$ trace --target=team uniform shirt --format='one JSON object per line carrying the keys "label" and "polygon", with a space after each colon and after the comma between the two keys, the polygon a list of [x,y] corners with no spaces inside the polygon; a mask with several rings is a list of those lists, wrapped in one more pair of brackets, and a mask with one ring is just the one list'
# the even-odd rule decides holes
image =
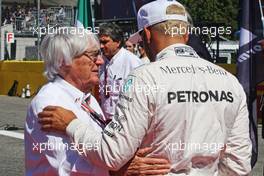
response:
{"label": "team uniform shirt", "polygon": [[99,151],[94,150],[86,151],[83,155],[89,158],[93,163],[110,168],[118,169],[132,157],[138,148],[153,146],[154,151],[148,155],[165,158],[169,160],[172,166],[169,175],[192,176],[215,176],[221,175],[226,176],[245,175],[249,173],[251,169],[250,163],[252,146],[249,136],[249,128],[248,111],[246,103],[246,97],[242,87],[234,76],[220,67],[200,58],[191,47],[181,44],[176,44],[168,47],[161,51],[157,56],[156,62],[148,64],[138,68],[128,76],[119,100],[114,118],[105,128],[103,135],[99,133],[90,135],[90,130],[77,119],[73,120],[66,129],[68,135],[72,137],[75,142],[80,143],[93,143],[98,142],[100,146]]}
{"label": "team uniform shirt", "polygon": [[122,48],[112,57],[111,61],[104,57],[104,65],[100,66],[100,89],[99,87],[100,94],[101,106],[105,115],[107,119],[112,119],[113,116],[115,111],[115,107],[118,99],[119,94],[122,88],[124,80],[125,80],[130,72],[135,68],[142,64],[141,60],[135,55],[129,51],[123,48]]}
{"label": "team uniform shirt", "polygon": [[[46,175],[53,176],[58,175],[62,176],[75,175],[82,176],[80,175],[91,176],[108,176],[108,170],[95,166],[88,160],[78,154],[82,152],[85,147],[88,150],[92,148],[97,148],[98,144],[78,146],[74,145],[69,137],[59,133],[47,132],[41,131],[37,116],[47,105],[59,106],[73,111],[75,115],[77,115],[82,124],[87,125],[94,132],[102,133],[102,129],[98,124],[97,120],[92,118],[89,112],[82,106],[88,106],[99,114],[103,114],[98,103],[91,94],[83,95],[85,94],[58,76],[54,81],[47,84],[43,87],[32,101],[29,107],[25,124],[25,155],[26,175]],[[89,102],[83,104],[83,99],[89,99]]]}

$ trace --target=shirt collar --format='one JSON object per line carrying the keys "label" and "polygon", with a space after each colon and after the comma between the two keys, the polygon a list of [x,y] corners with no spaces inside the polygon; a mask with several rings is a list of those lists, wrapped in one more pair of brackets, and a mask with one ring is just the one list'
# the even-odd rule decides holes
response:
{"label": "shirt collar", "polygon": [[62,89],[63,89],[71,96],[75,103],[81,104],[82,100],[87,97],[87,96],[91,94],[89,93],[85,94],[85,93],[81,91],[77,88],[72,85],[59,76],[57,76],[55,80],[55,82],[57,82]]}
{"label": "shirt collar", "polygon": [[174,44],[170,45],[159,52],[156,57],[156,61],[159,60],[161,60],[166,57],[174,56],[176,55],[175,51],[176,53],[175,49],[176,47],[179,48],[188,48],[188,50],[190,50],[194,55],[196,57],[198,56],[196,52],[193,49],[193,48],[185,44],[177,43],[178,44]]}
{"label": "shirt collar", "polygon": [[121,54],[122,56],[122,52],[123,53],[125,49],[124,49],[122,46],[119,50],[112,58],[109,62],[109,64],[113,64],[113,63],[118,57],[119,59]]}

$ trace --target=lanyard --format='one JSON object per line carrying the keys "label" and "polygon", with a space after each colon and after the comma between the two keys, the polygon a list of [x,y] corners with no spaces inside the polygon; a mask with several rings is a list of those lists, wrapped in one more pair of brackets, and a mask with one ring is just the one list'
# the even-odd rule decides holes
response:
{"label": "lanyard", "polygon": [[109,85],[108,84],[107,77],[108,79],[108,73],[109,65],[105,67],[104,78],[104,93],[106,98],[109,98],[110,94],[109,96],[109,92],[110,90],[108,88]]}
{"label": "lanyard", "polygon": [[91,95],[89,95],[86,99],[82,101],[81,106],[85,111],[89,113],[92,118],[102,127],[105,127],[108,123],[108,122],[104,120],[102,115],[98,113],[92,108],[91,108],[89,104],[90,104],[91,99]]}

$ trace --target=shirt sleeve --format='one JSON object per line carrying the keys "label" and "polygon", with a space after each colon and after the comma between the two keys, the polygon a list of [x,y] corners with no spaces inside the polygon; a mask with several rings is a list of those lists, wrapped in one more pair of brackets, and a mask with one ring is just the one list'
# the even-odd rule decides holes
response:
{"label": "shirt sleeve", "polygon": [[251,169],[251,152],[252,146],[251,141],[249,135],[249,117],[246,100],[246,96],[244,92],[242,87],[239,84],[239,89],[241,96],[240,106],[238,110],[237,116],[229,134],[228,135],[226,147],[225,151],[220,159],[219,168],[219,175],[223,176],[230,175],[246,175],[250,173]]}
{"label": "shirt sleeve", "polygon": [[[67,160],[67,156],[74,156],[74,155],[78,156],[78,152],[71,150],[74,145],[70,146],[70,140],[65,135],[57,133],[51,132],[45,132],[41,130],[38,121],[38,115],[46,106],[51,105],[59,105],[47,100],[45,98],[41,98],[33,101],[28,109],[26,122],[25,125],[25,139],[26,161],[26,169],[29,173],[31,169],[34,169],[33,165],[36,163],[49,163],[50,168],[43,168],[43,172],[51,174],[57,173],[57,175],[64,175],[67,173],[71,172],[69,169],[72,165],[71,170],[75,170],[74,166],[76,161],[72,160]],[[35,167],[39,167],[37,164]]]}
{"label": "shirt sleeve", "polygon": [[113,119],[106,127],[102,133],[97,133],[93,131],[87,126],[83,124],[77,119],[73,120],[68,126],[66,130],[68,135],[70,136],[77,145],[92,145],[97,144],[98,147],[92,150],[88,150],[84,149],[83,155],[94,164],[112,170],[117,170],[130,160],[134,155],[147,131],[149,124],[149,113],[148,107],[150,104],[150,100],[151,94],[148,94],[144,88],[146,85],[144,81],[134,75],[129,75],[123,87],[123,89],[119,97],[119,100],[116,107],[116,111]]}
{"label": "shirt sleeve", "polygon": [[52,168],[48,169],[52,172],[54,172],[54,168],[58,175],[63,175],[68,169],[64,167],[68,163],[65,159],[66,154],[66,150],[63,148],[67,146],[61,135],[54,133],[50,133],[41,131],[40,126],[38,122],[38,118],[37,114],[45,107],[41,108],[33,103],[28,110],[26,122],[25,127],[25,139],[26,161],[26,170],[31,170],[33,166],[36,166],[35,161],[37,157],[39,161],[40,159],[39,163],[44,163],[48,162]]}

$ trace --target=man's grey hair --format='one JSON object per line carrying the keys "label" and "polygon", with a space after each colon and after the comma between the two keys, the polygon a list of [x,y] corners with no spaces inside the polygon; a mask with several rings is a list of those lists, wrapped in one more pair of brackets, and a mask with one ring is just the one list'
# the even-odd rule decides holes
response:
{"label": "man's grey hair", "polygon": [[55,34],[46,35],[41,44],[41,56],[44,60],[45,66],[45,75],[49,81],[53,81],[58,74],[62,65],[62,64],[69,65],[71,64],[73,59],[82,54],[87,50],[91,49],[100,49],[99,41],[97,37],[93,34],[88,31],[81,32],[77,30],[79,28],[71,27],[69,32],[59,31]]}

